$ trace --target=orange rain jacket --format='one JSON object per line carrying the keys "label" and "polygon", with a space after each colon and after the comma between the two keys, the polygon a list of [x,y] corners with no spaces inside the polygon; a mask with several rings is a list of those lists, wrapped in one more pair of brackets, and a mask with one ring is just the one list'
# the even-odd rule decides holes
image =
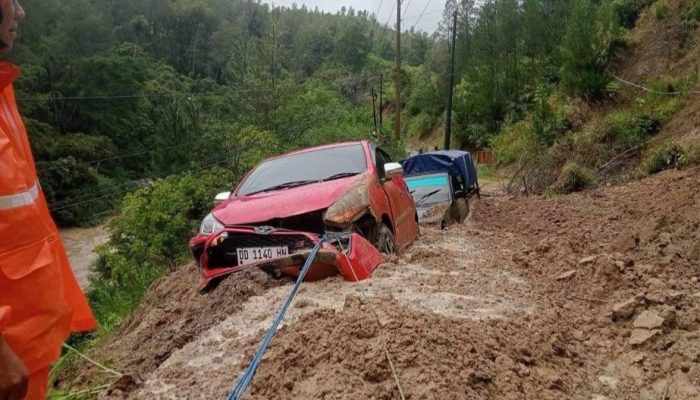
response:
{"label": "orange rain jacket", "polygon": [[66,253],[38,182],[37,174],[25,128],[17,109],[12,83],[19,75],[19,68],[7,62],[0,62],[0,333],[32,374],[48,366],[58,358],[63,342],[71,332],[94,330],[96,324],[87,302],[73,275]]}

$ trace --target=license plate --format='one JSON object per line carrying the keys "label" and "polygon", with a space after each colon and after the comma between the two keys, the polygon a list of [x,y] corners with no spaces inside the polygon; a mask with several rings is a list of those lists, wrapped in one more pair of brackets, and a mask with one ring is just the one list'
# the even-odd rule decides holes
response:
{"label": "license plate", "polygon": [[264,261],[286,256],[288,255],[288,246],[279,246],[277,247],[259,247],[239,248],[237,249],[238,263],[240,265],[245,265],[257,263]]}

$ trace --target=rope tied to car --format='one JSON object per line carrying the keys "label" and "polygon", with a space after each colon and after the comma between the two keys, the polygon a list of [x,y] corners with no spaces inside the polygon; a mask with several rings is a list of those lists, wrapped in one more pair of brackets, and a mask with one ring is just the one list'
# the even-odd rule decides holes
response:
{"label": "rope tied to car", "polygon": [[283,319],[291,303],[298,291],[309,269],[323,244],[329,239],[324,235],[316,244],[307,258],[291,291],[269,329],[250,363],[243,374],[239,377],[229,394],[226,400],[238,400],[245,392],[252,380],[255,374],[264,354]]}

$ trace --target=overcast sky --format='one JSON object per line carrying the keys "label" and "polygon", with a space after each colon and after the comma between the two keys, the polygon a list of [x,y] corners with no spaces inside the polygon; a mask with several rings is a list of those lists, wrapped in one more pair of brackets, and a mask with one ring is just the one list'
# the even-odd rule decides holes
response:
{"label": "overcast sky", "polygon": [[[384,23],[392,19],[391,25],[395,24],[396,14],[396,0],[265,0],[268,4],[273,4],[277,6],[291,6],[294,2],[299,6],[305,4],[307,8],[314,9],[317,5],[322,11],[333,12],[339,11],[342,6],[351,7],[357,10],[367,10],[370,14],[377,13],[379,22]],[[402,14],[404,18],[402,30],[408,29],[417,22],[416,28],[431,33],[437,29],[438,23],[442,18],[442,12],[445,4],[445,0],[403,0]],[[425,13],[419,20],[419,17],[425,9]],[[377,11],[381,2],[381,9]]]}

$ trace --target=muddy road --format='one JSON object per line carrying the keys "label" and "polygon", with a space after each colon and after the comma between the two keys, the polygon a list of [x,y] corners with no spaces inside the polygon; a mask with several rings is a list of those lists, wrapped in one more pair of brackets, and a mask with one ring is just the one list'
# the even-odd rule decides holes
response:
{"label": "muddy road", "polygon": [[[245,399],[399,399],[399,384],[407,399],[700,399],[700,169],[666,172],[639,182],[550,199],[542,197],[511,197],[497,192],[474,203],[467,224],[444,231],[426,231],[411,249],[381,265],[370,280],[353,284],[335,278],[304,284],[281,328],[273,340]],[[195,292],[196,271],[192,265],[162,278],[151,289],[140,309],[90,355],[126,374],[98,396],[107,399],[223,398],[246,366],[274,315],[291,288],[291,281],[273,280],[260,271],[249,271],[229,278],[215,291],[203,296]],[[78,363],[57,383],[74,387],[90,387],[113,382],[88,365]],[[392,372],[386,354],[396,367],[396,378]]]}

